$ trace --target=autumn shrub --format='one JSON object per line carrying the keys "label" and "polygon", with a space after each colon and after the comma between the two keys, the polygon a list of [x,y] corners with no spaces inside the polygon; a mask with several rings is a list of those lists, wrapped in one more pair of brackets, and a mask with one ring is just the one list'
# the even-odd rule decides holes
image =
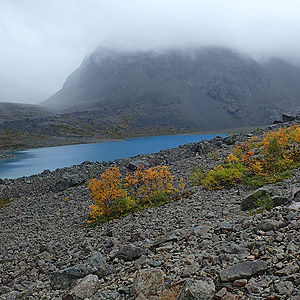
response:
{"label": "autumn shrub", "polygon": [[238,182],[255,186],[261,186],[267,183],[275,182],[287,177],[291,174],[290,170],[300,165],[300,127],[296,125],[285,128],[281,128],[276,131],[267,132],[262,136],[254,136],[247,141],[235,147],[233,152],[227,158],[226,162],[218,165],[213,169],[206,173],[194,172],[191,177],[192,181],[203,184],[209,189],[220,189],[229,186]]}
{"label": "autumn shrub", "polygon": [[190,177],[191,184],[195,186],[199,185],[201,184],[204,177],[205,177],[205,174],[204,167],[202,166],[198,168],[194,167],[191,169],[192,173]]}
{"label": "autumn shrub", "polygon": [[107,220],[118,216],[126,212],[135,207],[135,203],[133,199],[128,195],[127,191],[123,188],[122,177],[118,167],[113,167],[110,169],[108,169],[101,175],[99,180],[95,178],[91,179],[87,187],[91,190],[91,196],[95,202],[91,206],[91,215],[93,219],[99,219],[99,221],[107,221]]}
{"label": "autumn shrub", "polygon": [[221,165],[222,164],[220,164],[208,172],[208,173],[202,180],[202,184],[208,188],[209,190],[218,189],[222,189],[222,188],[231,186],[241,181],[243,177],[243,169],[244,169],[242,164],[234,164],[229,163]]}
{"label": "autumn shrub", "polygon": [[127,174],[125,181],[125,187],[129,192],[136,200],[137,204],[140,208],[147,207],[154,204],[158,202],[165,202],[168,196],[172,194],[176,191],[175,187],[173,185],[173,177],[169,171],[167,166],[159,166],[146,169],[141,165],[135,172]]}
{"label": "autumn shrub", "polygon": [[[247,167],[249,173],[257,175],[266,179],[268,182],[277,181],[284,172],[288,170],[296,167],[299,165],[300,155],[300,129],[298,125],[285,128],[281,128],[276,131],[266,132],[261,138],[255,137],[239,146],[235,150],[235,154],[239,153],[237,156]],[[254,149],[255,151],[251,150],[250,148]]]}
{"label": "autumn shrub", "polygon": [[135,172],[129,173],[123,178],[118,167],[113,167],[108,169],[101,175],[99,179],[94,178],[90,180],[88,187],[91,191],[91,197],[95,202],[90,206],[91,210],[90,214],[93,220],[91,222],[96,221],[102,223],[112,219],[126,214],[144,209],[149,207],[156,206],[166,203],[180,190],[184,190],[185,185],[182,178],[178,184],[179,190],[175,188],[173,184],[173,177],[169,171],[167,166],[159,166],[146,169],[141,165]]}

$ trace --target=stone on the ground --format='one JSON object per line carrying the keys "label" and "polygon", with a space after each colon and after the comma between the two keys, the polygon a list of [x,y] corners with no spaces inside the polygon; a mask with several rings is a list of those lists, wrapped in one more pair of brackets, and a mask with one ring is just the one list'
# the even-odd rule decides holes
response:
{"label": "stone on the ground", "polygon": [[247,261],[239,263],[222,270],[219,272],[220,278],[222,282],[231,281],[237,279],[248,278],[252,276],[256,275],[268,270],[269,266],[268,262],[262,261]]}
{"label": "stone on the ground", "polygon": [[215,285],[212,281],[200,280],[187,280],[181,289],[180,293],[176,299],[177,300],[208,300],[213,299],[215,292]]}
{"label": "stone on the ground", "polygon": [[97,275],[87,275],[87,276],[74,282],[73,286],[72,287],[64,298],[64,300],[80,300],[88,298],[92,296],[97,290],[99,286],[99,280]]}
{"label": "stone on the ground", "polygon": [[136,299],[149,299],[149,297],[151,297],[160,296],[165,287],[164,278],[164,274],[160,269],[156,269],[150,268],[152,269],[139,270],[134,274],[133,281],[133,289]]}

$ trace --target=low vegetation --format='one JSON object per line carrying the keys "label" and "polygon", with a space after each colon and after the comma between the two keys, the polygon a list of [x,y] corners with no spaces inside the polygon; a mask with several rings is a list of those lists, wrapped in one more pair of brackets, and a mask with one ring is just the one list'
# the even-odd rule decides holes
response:
{"label": "low vegetation", "polygon": [[95,202],[91,206],[91,214],[92,220],[87,222],[94,224],[107,222],[109,220],[151,207],[158,206],[178,197],[185,186],[182,178],[178,184],[178,188],[174,188],[173,177],[169,171],[167,166],[159,166],[146,169],[141,165],[135,172],[129,173],[124,177],[121,174],[119,168],[115,167],[108,169],[101,175],[99,179],[94,178],[90,180],[88,187],[91,191],[91,196]]}
{"label": "low vegetation", "polygon": [[226,162],[219,164],[214,168],[208,172],[204,172],[203,168],[192,169],[191,182],[196,185],[201,184],[210,190],[216,189],[220,189],[231,186],[237,183],[247,184],[256,187],[262,186],[268,183],[273,183],[281,180],[291,175],[291,170],[300,166],[300,127],[297,125],[285,128],[281,128],[276,131],[267,132],[262,136],[254,136],[249,140],[235,147],[233,152],[228,155]]}
{"label": "low vegetation", "polygon": [[[234,148],[233,152],[228,155],[225,162],[219,164],[214,168],[206,172],[203,167],[193,168],[190,180],[193,185],[203,185],[210,190],[226,188],[237,183],[247,184],[256,187],[262,186],[268,183],[277,182],[290,175],[292,169],[300,166],[300,129],[298,125],[285,128],[281,128],[276,131],[268,132],[261,136],[255,136]],[[185,186],[182,178],[175,188],[173,178],[167,166],[159,166],[146,169],[143,166],[123,177],[116,166],[106,170],[100,177],[100,180],[95,178],[90,180],[88,187],[91,191],[91,198],[95,201],[91,206],[91,219],[87,222],[91,224],[103,223],[116,218],[151,207],[159,206],[173,199],[180,197]],[[269,196],[263,197],[258,194],[256,207],[269,210],[273,208],[273,202]]]}

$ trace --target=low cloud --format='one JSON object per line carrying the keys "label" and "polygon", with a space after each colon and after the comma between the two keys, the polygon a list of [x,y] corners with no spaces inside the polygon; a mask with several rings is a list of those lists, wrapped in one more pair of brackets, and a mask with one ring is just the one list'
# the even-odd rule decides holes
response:
{"label": "low cloud", "polygon": [[83,58],[99,46],[131,50],[159,49],[172,47],[203,46],[215,45],[229,47],[245,52],[257,59],[273,56],[279,56],[294,62],[300,61],[300,20],[299,16],[300,4],[299,0],[259,0],[136,0],[89,0],[85,1],[77,0],[46,0],[42,1],[36,0],[2,0],[0,15],[0,40],[1,44],[0,53],[0,77],[12,80],[50,95],[59,89],[68,75],[79,66]]}

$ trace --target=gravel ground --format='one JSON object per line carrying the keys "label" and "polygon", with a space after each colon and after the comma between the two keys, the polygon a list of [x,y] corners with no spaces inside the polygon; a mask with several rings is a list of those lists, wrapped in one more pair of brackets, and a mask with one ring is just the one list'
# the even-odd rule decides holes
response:
{"label": "gravel ground", "polygon": [[[91,200],[86,186],[89,177],[98,175],[111,165],[119,166],[124,174],[134,163],[146,161],[152,166],[160,164],[168,165],[175,178],[184,177],[187,183],[192,167],[201,165],[210,169],[228,155],[233,146],[228,139],[217,138],[210,142],[195,143],[149,155],[125,159],[107,163],[92,163],[86,162],[81,165],[14,180],[0,181],[0,199],[17,199],[0,211],[1,224],[0,233],[1,244],[0,249],[0,299],[155,299],[170,299],[166,295],[176,289],[180,291],[177,300],[192,299],[300,299],[300,273],[299,204],[296,192],[300,185],[300,171],[279,186],[270,186],[276,195],[289,197],[292,193],[293,202],[259,214],[250,215],[240,209],[241,202],[252,190],[241,186],[219,191],[208,191],[201,187],[194,187],[192,195],[157,208],[153,208],[117,219],[96,228],[87,228],[81,225],[88,216]],[[241,134],[234,138],[237,142],[251,135]]]}

